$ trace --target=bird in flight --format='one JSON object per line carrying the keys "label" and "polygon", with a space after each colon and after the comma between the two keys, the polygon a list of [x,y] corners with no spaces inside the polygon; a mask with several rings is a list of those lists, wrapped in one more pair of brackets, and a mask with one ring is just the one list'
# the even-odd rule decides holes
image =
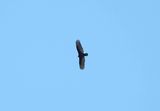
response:
{"label": "bird in flight", "polygon": [[84,69],[85,67],[85,56],[88,56],[88,53],[84,53],[84,52],[83,48],[80,42],[80,40],[76,40],[76,48],[78,53],[79,61],[79,65],[80,69]]}

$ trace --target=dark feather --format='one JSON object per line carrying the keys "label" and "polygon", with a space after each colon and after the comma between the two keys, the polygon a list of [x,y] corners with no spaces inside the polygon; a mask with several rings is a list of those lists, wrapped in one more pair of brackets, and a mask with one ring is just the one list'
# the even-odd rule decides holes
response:
{"label": "dark feather", "polygon": [[76,46],[78,53],[84,53],[82,46],[79,40],[76,41]]}
{"label": "dark feather", "polygon": [[79,61],[79,65],[80,69],[84,69],[85,67],[85,56],[89,55],[86,53],[85,54],[82,46],[79,40],[76,40],[76,48],[78,53]]}
{"label": "dark feather", "polygon": [[85,57],[79,57],[79,65],[80,69],[84,69],[85,65]]}

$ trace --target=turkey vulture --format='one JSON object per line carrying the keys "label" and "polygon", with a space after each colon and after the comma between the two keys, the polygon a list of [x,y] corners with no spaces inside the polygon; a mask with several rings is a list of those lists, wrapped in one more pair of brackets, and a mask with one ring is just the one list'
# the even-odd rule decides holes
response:
{"label": "turkey vulture", "polygon": [[80,42],[80,40],[76,40],[76,48],[78,52],[79,61],[79,65],[80,69],[84,69],[85,65],[85,56],[88,56],[88,53],[84,53],[84,51]]}

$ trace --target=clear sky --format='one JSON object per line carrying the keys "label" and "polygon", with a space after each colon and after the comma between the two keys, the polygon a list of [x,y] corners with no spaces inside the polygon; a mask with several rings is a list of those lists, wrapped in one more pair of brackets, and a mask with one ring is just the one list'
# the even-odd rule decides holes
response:
{"label": "clear sky", "polygon": [[[160,111],[160,0],[1,0],[0,3],[0,111]],[[86,59],[86,65],[85,70],[80,70],[78,64],[77,52],[75,46],[76,39],[80,39],[84,49],[89,55]]]}

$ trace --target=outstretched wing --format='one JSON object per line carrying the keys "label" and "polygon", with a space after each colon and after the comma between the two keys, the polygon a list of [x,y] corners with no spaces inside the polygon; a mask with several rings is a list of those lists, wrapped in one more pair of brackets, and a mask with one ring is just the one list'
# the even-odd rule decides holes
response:
{"label": "outstretched wing", "polygon": [[79,65],[80,69],[84,69],[85,65],[85,57],[79,57]]}
{"label": "outstretched wing", "polygon": [[81,44],[79,40],[76,40],[76,46],[78,53],[84,53],[84,51]]}

